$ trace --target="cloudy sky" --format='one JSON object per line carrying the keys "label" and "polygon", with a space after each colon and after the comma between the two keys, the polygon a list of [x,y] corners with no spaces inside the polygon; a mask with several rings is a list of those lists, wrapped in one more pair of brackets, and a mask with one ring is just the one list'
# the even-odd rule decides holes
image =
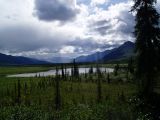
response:
{"label": "cloudy sky", "polygon": [[[134,14],[130,13],[130,9],[133,4],[132,0],[0,0],[0,37],[0,53],[38,58],[48,59],[48,58],[56,56],[63,56],[76,57],[76,56],[89,54],[97,51],[101,51],[106,49],[110,49],[119,45],[126,41],[134,41],[134,37],[132,33],[134,29]],[[160,5],[160,0],[159,0],[157,5]]]}

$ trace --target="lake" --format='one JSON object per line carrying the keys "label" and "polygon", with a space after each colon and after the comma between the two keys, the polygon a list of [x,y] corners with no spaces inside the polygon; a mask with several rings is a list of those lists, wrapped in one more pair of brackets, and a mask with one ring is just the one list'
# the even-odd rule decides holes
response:
{"label": "lake", "polygon": [[[9,77],[29,77],[42,76],[40,77],[44,76],[48,76],[55,75],[56,74],[56,70],[54,69],[52,70],[42,72],[30,73],[17,74],[11,75],[6,76]],[[113,72],[114,69],[112,68],[106,68],[102,67],[101,69],[100,67],[101,72],[106,72],[104,71],[111,73],[109,72]],[[80,74],[84,73],[88,73],[90,68],[79,68],[79,72]],[[67,68],[66,71],[70,76],[71,74],[71,68]],[[96,72],[96,68],[93,68],[93,72]],[[59,74],[61,74],[61,70],[59,70]]]}

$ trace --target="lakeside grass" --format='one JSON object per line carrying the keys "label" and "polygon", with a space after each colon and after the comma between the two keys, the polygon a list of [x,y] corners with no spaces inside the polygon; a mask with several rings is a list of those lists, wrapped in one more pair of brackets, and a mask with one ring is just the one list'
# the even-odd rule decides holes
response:
{"label": "lakeside grass", "polygon": [[0,76],[2,76],[12,74],[26,73],[35,72],[47,71],[48,70],[54,69],[54,67],[39,66],[6,66],[8,67],[2,66],[4,67],[0,67]]}
{"label": "lakeside grass", "polygon": [[[49,65],[51,66],[47,65],[39,65],[35,66],[33,65],[30,65],[26,66],[0,66],[0,76],[10,75],[13,74],[28,73],[38,72],[45,71],[53,69],[55,69],[55,67],[56,65]],[[101,67],[111,68],[115,68],[113,67],[117,64],[100,64]],[[96,64],[83,64],[85,65],[81,64],[83,65],[79,65],[79,67],[89,67],[91,66],[96,67]],[[125,67],[128,65],[126,64],[119,64],[120,67]],[[65,66],[68,68],[72,67],[72,65],[68,64]],[[56,66],[61,66],[61,64],[59,64]]]}
{"label": "lakeside grass", "polygon": [[[8,91],[6,90],[8,89],[9,90],[9,94],[11,94],[14,89],[15,86],[13,86],[17,83],[18,79],[20,79],[21,85],[21,92],[22,96],[26,96],[24,94],[24,84],[27,84],[28,88],[27,89],[28,92],[30,92],[30,89],[32,89],[32,93],[29,93],[29,96],[32,98],[41,98],[43,102],[46,101],[48,100],[46,99],[43,100],[43,96],[45,98],[53,99],[54,99],[54,85],[49,85],[51,81],[46,78],[1,78],[0,83],[0,91],[1,95]],[[90,100],[94,100],[92,101],[96,102],[97,84],[92,82],[75,82],[65,81],[61,81],[60,84],[61,91],[64,102],[66,104],[73,100],[73,99],[77,99],[75,100],[80,103],[80,102],[83,96],[86,102],[90,102]],[[111,100],[116,100],[117,96],[121,94],[122,93],[127,97],[131,96],[134,92],[135,94],[135,85],[130,83],[114,83],[108,84],[104,82],[102,84],[102,97],[105,101],[106,97],[110,97]],[[39,87],[38,84],[42,82],[44,82],[45,85],[41,88],[37,88]],[[13,97],[11,96],[6,96],[8,95],[2,97],[4,98]],[[35,87],[33,88],[30,87],[32,87],[31,84]]]}
{"label": "lakeside grass", "polygon": [[[14,90],[14,85],[17,81],[16,77],[15,79],[7,78],[9,79],[4,78],[0,85],[1,97],[2,98],[0,101],[1,105],[0,110],[0,114],[1,118],[6,118],[3,120],[11,120],[10,116],[16,116],[20,120],[28,118],[32,119],[49,120],[51,116],[51,118],[57,120],[57,115],[59,119],[70,120],[90,120],[91,118],[94,120],[103,120],[111,118],[116,119],[123,120],[125,117],[129,120],[134,120],[130,118],[133,117],[132,112],[132,108],[128,102],[130,97],[136,92],[136,88],[134,84],[126,83],[127,84],[119,83],[120,84],[114,83],[109,84],[105,83],[102,83],[102,99],[101,103],[97,103],[97,87],[96,83],[88,82],[87,83],[83,82],[79,83],[75,82],[61,81],[60,85],[61,97],[61,102],[62,106],[60,111],[55,111],[54,100],[55,102],[55,87],[51,85],[51,86],[48,85],[41,88],[37,88],[38,82],[45,78],[31,78],[33,79],[20,78],[22,87],[21,92],[21,105],[16,104],[15,101],[12,90]],[[24,94],[24,83],[28,84],[27,94]],[[31,86],[30,84],[30,80],[32,81]],[[35,87],[30,87],[33,85]],[[43,116],[47,116],[46,118]]]}
{"label": "lakeside grass", "polygon": [[[57,111],[55,109],[55,76],[45,77],[21,78],[9,78],[2,76],[0,78],[0,118],[3,118],[5,120],[9,120],[13,119],[20,120],[28,119],[43,120],[96,120],[116,119],[121,120],[127,119],[130,120],[134,120],[134,116],[132,111],[133,107],[130,105],[129,101],[132,95],[136,93],[136,85],[131,81],[133,80],[126,81],[126,76],[124,71],[120,71],[116,77],[112,72],[110,75],[111,83],[107,83],[107,74],[103,72],[103,77],[101,83],[102,98],[100,103],[97,102],[97,81],[98,77],[97,74],[81,74],[78,79],[75,77],[68,76],[65,80],[60,77],[60,80],[61,110]],[[3,73],[1,69],[1,73],[6,74],[18,73],[26,72],[31,72],[39,70],[47,70],[55,68],[53,67],[39,67],[18,67],[4,68],[6,69]],[[20,97],[21,103],[19,104],[16,103],[17,91],[17,86],[18,80],[20,80],[21,90],[20,88],[21,98]]]}

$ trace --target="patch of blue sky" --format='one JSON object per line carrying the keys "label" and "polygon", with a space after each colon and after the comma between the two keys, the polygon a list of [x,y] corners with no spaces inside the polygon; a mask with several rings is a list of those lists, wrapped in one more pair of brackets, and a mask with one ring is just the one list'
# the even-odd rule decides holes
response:
{"label": "patch of blue sky", "polygon": [[[107,9],[112,3],[113,5],[116,4],[129,1],[130,0],[107,0],[110,1],[104,4],[100,4],[96,6],[103,9]],[[92,0],[77,0],[77,4],[81,4],[90,5],[90,4]]]}
{"label": "patch of blue sky", "polygon": [[118,3],[130,1],[128,0],[110,0],[109,4],[118,4]]}
{"label": "patch of blue sky", "polygon": [[77,0],[77,4],[84,4],[89,5],[91,1],[92,0]]}

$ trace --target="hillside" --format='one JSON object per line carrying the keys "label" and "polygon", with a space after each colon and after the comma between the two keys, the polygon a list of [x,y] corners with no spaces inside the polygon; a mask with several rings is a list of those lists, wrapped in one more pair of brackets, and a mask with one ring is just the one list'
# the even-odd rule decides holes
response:
{"label": "hillside", "polygon": [[103,62],[115,60],[125,59],[134,55],[134,48],[135,46],[133,42],[128,41],[118,47],[110,50],[106,50],[102,52],[97,52],[93,54],[90,55],[77,57],[75,60],[77,61],[75,62],[94,62],[99,61]]}
{"label": "hillside", "polygon": [[0,54],[0,65],[19,65],[34,64],[46,64],[50,62],[48,62],[39,60],[25,57],[17,56],[6,55],[1,53]]}
{"label": "hillside", "polygon": [[76,62],[93,62],[103,58],[104,56],[110,53],[110,50],[108,50],[101,52],[97,52],[93,54],[85,56],[81,56],[76,58]]}
{"label": "hillside", "polygon": [[114,49],[110,51],[110,53],[106,55],[101,59],[103,62],[116,60],[125,59],[130,57],[134,55],[134,52],[135,44],[129,41],[126,42],[117,48]]}

